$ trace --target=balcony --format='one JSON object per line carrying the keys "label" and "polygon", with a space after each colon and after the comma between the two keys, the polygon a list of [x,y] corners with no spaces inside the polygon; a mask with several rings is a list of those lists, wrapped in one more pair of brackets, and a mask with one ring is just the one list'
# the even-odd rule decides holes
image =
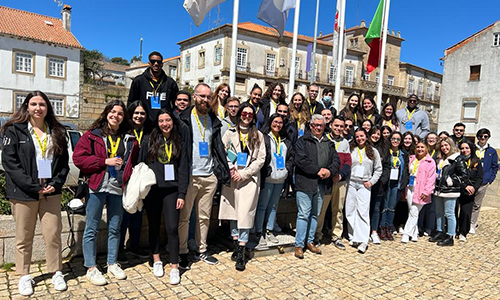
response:
{"label": "balcony", "polygon": [[342,86],[351,87],[359,86],[356,81],[356,79],[355,77],[345,76],[343,78],[342,76],[341,84]]}
{"label": "balcony", "polygon": [[[404,92],[405,88],[393,85],[383,84],[383,93],[386,94],[402,97],[404,97],[405,93]],[[359,87],[360,89],[369,91],[373,92],[377,92],[378,88],[378,83],[373,81],[364,81],[364,80],[360,82],[360,86]]]}
{"label": "balcony", "polygon": [[268,68],[264,66],[263,68],[264,68],[263,74],[265,74],[267,76],[274,77],[278,77],[278,72],[276,68],[273,69],[275,70],[269,69]]}
{"label": "balcony", "polygon": [[440,100],[440,96],[438,95],[434,95],[434,101],[439,102]]}
{"label": "balcony", "polygon": [[423,94],[424,96],[423,91],[418,91],[417,95],[420,99],[423,98]]}
{"label": "balcony", "polygon": [[236,70],[241,72],[245,72],[249,73],[250,71],[250,63],[248,62],[245,67],[245,65],[238,65],[237,63],[236,67]]}
{"label": "balcony", "polygon": [[432,94],[430,93],[426,93],[426,99],[429,101],[433,100],[432,99]]}
{"label": "balcony", "polygon": [[[303,79],[301,80],[305,79],[302,71],[303,70],[297,69],[295,71],[295,78],[298,79]],[[288,68],[288,78],[290,74],[290,68]]]}

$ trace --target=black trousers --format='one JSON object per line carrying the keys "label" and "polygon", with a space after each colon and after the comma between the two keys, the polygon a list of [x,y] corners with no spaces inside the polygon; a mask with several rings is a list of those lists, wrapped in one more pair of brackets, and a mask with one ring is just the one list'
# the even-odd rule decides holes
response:
{"label": "black trousers", "polygon": [[165,226],[167,232],[169,256],[170,256],[169,262],[172,264],[178,264],[179,248],[179,237],[178,233],[179,215],[179,210],[176,209],[176,205],[178,196],[178,188],[158,188],[155,184],[144,201],[144,205],[148,219],[149,239],[150,250],[152,254],[160,254],[160,241],[159,237],[160,233],[162,211],[163,211]]}
{"label": "black trousers", "polygon": [[423,231],[428,231],[428,233],[431,233],[434,229],[435,231],[436,220],[435,207],[434,196],[432,196],[432,200],[431,203],[425,204],[422,208],[419,214],[418,225],[419,228]]}
{"label": "black trousers", "polygon": [[457,220],[458,220],[457,225],[458,229],[457,230],[457,234],[461,234],[466,237],[469,232],[470,228],[472,211],[474,202],[474,196],[461,195],[459,198],[457,203],[460,208]]}

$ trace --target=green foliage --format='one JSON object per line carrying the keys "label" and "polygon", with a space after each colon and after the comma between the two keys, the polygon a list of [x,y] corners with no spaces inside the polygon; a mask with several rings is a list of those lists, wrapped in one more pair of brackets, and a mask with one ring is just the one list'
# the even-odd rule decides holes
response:
{"label": "green foliage", "polygon": [[141,61],[141,59],[139,57],[135,56],[133,56],[130,61],[130,63],[132,63],[136,61]]}
{"label": "green foliage", "polygon": [[6,192],[5,185],[6,181],[4,172],[0,175],[0,215],[10,215],[11,213],[11,208],[10,203],[6,198]]}
{"label": "green foliage", "polygon": [[128,66],[129,64],[128,60],[125,59],[121,57],[114,57],[109,60],[110,62],[122,65]]}
{"label": "green foliage", "polygon": [[97,50],[83,50],[84,77],[84,83],[91,83],[96,84],[94,83],[102,82],[102,78],[104,59],[104,55]]}
{"label": "green foliage", "polygon": [[9,263],[4,263],[4,264],[0,266],[0,268],[8,272],[12,271],[12,266],[13,268],[15,264],[11,262]]}

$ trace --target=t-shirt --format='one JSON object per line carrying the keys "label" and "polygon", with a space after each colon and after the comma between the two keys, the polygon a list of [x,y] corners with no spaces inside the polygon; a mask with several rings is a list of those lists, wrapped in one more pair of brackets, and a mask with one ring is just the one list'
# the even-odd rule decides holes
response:
{"label": "t-shirt", "polygon": [[[192,164],[191,169],[191,175],[196,176],[208,176],[212,175],[213,171],[213,167],[212,146],[212,120],[208,115],[204,116],[198,115],[199,123],[194,114],[195,113],[191,113],[191,117],[193,140]],[[204,142],[202,141],[208,142],[208,157],[200,157],[199,146],[199,142]],[[203,131],[204,133],[204,140],[203,137]],[[206,129],[204,128],[206,123]],[[196,109],[194,107],[193,111]]]}

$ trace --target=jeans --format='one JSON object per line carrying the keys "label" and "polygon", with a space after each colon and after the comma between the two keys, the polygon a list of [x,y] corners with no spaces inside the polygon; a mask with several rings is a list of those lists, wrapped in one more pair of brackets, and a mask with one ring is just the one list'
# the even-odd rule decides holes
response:
{"label": "jeans", "polygon": [[391,182],[388,189],[387,194],[381,216],[381,220],[380,227],[388,227],[393,225],[395,213],[395,209],[401,194],[400,193],[397,182],[394,184]]}
{"label": "jeans", "polygon": [[83,236],[83,244],[84,266],[88,268],[96,266],[97,236],[102,215],[104,205],[106,205],[107,211],[108,234],[107,265],[116,264],[120,240],[120,230],[123,213],[124,211],[122,205],[122,196],[108,193],[91,193],[86,205],[86,219],[85,228]]}
{"label": "jeans", "polygon": [[454,237],[456,232],[456,226],[455,207],[457,200],[456,198],[446,198],[435,196],[436,212],[436,230],[440,232],[444,232],[445,228],[444,220],[446,215],[447,223],[447,234]]}
{"label": "jeans", "polygon": [[273,232],[277,208],[284,183],[279,183],[275,184],[266,182],[265,187],[261,189],[259,197],[256,215],[255,220],[255,231],[258,233],[263,233],[264,222],[266,225],[266,229]]}
{"label": "jeans", "polygon": [[142,221],[143,211],[138,211],[135,213],[131,214],[125,211],[124,211],[122,219],[121,229],[120,242],[119,250],[124,252],[125,246],[125,241],[127,229],[129,230],[129,234],[130,248],[135,249],[139,248],[140,244],[140,237],[142,226]]}
{"label": "jeans", "polygon": [[372,231],[376,231],[378,229],[380,221],[381,215],[381,211],[380,209],[381,205],[385,204],[385,197],[383,196],[375,195],[372,200],[371,198],[370,207],[370,226]]}
{"label": "jeans", "polygon": [[299,247],[303,248],[306,244],[313,243],[314,238],[317,225],[317,219],[321,211],[324,194],[324,185],[318,183],[318,189],[314,192],[307,192],[297,191],[296,199],[298,208],[298,212],[296,226],[295,247]]}
{"label": "jeans", "polygon": [[237,221],[235,220],[230,220],[230,224],[231,234],[232,238],[237,237],[239,242],[242,242],[247,243],[249,239],[249,235],[250,229],[238,229],[237,226]]}

